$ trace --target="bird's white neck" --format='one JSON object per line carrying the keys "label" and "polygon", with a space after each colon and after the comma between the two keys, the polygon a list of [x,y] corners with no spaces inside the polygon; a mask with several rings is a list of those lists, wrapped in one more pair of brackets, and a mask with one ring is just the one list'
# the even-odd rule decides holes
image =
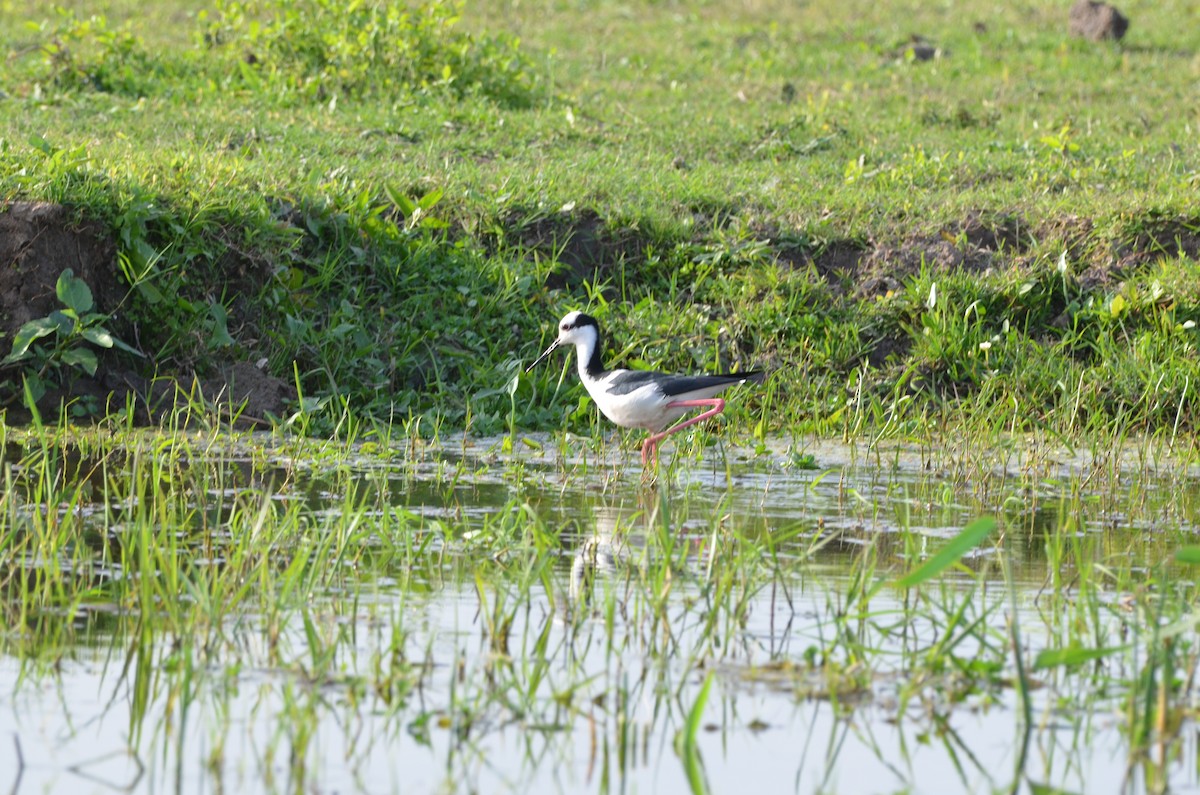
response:
{"label": "bird's white neck", "polygon": [[594,379],[596,374],[589,370],[589,365],[595,365],[596,352],[599,341],[598,335],[594,327],[585,327],[574,342],[577,356],[577,370],[582,380]]}

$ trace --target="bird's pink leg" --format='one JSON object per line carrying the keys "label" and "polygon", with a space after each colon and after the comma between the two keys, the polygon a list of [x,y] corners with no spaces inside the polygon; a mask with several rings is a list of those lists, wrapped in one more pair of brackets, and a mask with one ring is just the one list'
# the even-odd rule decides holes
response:
{"label": "bird's pink leg", "polygon": [[658,461],[657,448],[657,444],[651,438],[647,438],[644,442],[642,448],[642,453],[643,469],[648,465],[648,452],[652,452],[656,466]]}
{"label": "bird's pink leg", "polygon": [[667,406],[673,408],[688,408],[704,406],[712,407],[710,409],[692,418],[682,422],[664,431],[652,435],[645,440],[642,447],[643,467],[647,465],[648,451],[653,451],[655,463],[657,464],[657,446],[659,441],[676,432],[714,416],[722,412],[725,406],[725,399],[717,398],[707,399],[688,400],[672,402]]}

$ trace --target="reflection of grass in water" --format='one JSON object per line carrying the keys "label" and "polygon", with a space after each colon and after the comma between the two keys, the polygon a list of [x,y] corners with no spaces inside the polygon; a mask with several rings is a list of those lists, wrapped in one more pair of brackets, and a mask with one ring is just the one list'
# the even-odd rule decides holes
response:
{"label": "reflection of grass in water", "polygon": [[[1151,777],[1166,775],[1188,719],[1196,651],[1191,619],[1196,597],[1170,553],[1188,543],[1195,500],[1178,488],[1186,475],[1167,470],[1165,488],[1151,465],[1128,469],[1103,450],[1077,476],[1063,472],[1050,452],[972,451],[972,460],[920,451],[939,475],[912,473],[907,462],[874,447],[871,461],[816,475],[723,457],[728,482],[768,468],[760,487],[765,504],[781,489],[809,490],[814,512],[779,523],[748,514],[737,490],[688,483],[683,463],[627,509],[594,508],[596,484],[617,500],[633,486],[590,456],[586,478],[555,463],[510,462],[490,449],[447,457],[408,436],[402,448],[377,438],[373,451],[192,432],[90,434],[43,428],[8,436],[0,540],[0,649],[22,661],[24,682],[55,678],[88,648],[109,659],[100,679],[128,704],[133,747],[182,742],[189,714],[215,715],[209,764],[217,772],[243,752],[286,762],[291,787],[327,774],[321,725],[373,725],[447,754],[449,779],[468,783],[486,769],[532,777],[577,751],[571,737],[588,732],[595,774],[610,783],[651,762],[651,738],[675,725],[684,776],[695,792],[707,789],[697,738],[717,678],[722,704],[740,690],[766,691],[828,704],[869,744],[876,723],[888,719],[957,760],[964,782],[994,775],[953,730],[954,716],[1019,701],[1027,708],[1013,718],[1013,737],[1046,738],[1046,718],[1060,713],[1086,727],[1100,714],[1119,712],[1126,754]],[[275,728],[268,745],[244,750],[220,716],[256,687]],[[489,760],[490,739],[518,726],[527,736],[519,759]],[[442,627],[430,618],[453,599],[470,603],[467,629]],[[998,507],[997,534],[979,523],[943,541],[939,530]],[[351,739],[347,766],[365,765],[374,741]],[[1050,778],[1027,767],[1039,757],[1022,755],[1016,776]],[[722,709],[724,731],[747,720]],[[1091,752],[1081,729],[1071,753]]]}
{"label": "reflection of grass in water", "polygon": [[704,773],[703,766],[696,740],[701,727],[704,709],[713,683],[713,676],[710,672],[706,677],[688,713],[685,726],[676,736],[675,749],[683,762],[686,777],[693,795],[701,795],[710,791]]}

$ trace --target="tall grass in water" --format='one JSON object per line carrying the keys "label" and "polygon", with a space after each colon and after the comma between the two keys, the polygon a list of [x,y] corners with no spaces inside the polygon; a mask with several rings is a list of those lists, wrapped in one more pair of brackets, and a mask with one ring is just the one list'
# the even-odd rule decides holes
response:
{"label": "tall grass in water", "polygon": [[[516,777],[537,778],[585,737],[596,778],[614,789],[654,758],[653,748],[677,748],[678,772],[695,792],[707,788],[722,758],[707,741],[707,726],[738,732],[740,695],[763,686],[801,705],[826,705],[845,726],[867,727],[826,746],[833,763],[852,734],[895,760],[875,731],[884,720],[915,744],[899,753],[914,761],[919,746],[911,734],[937,740],[939,751],[963,762],[963,782],[983,777],[1005,787],[1004,775],[969,761],[975,749],[952,729],[964,714],[1006,715],[1014,747],[1015,781],[1054,782],[1065,755],[1083,759],[1092,733],[1104,730],[1098,716],[1117,714],[1130,765],[1158,782],[1169,770],[1189,719],[1196,657],[1190,568],[1197,556],[1185,547],[1196,502],[1187,496],[1184,475],[1157,465],[1153,455],[1114,460],[1097,444],[1094,455],[1063,462],[1072,453],[1001,439],[991,450],[886,447],[846,454],[835,471],[817,474],[792,466],[790,456],[745,461],[734,453],[714,456],[713,470],[698,478],[686,452],[653,490],[608,469],[613,452],[562,440],[559,447],[583,463],[522,457],[501,443],[435,448],[410,426],[353,447],[204,431],[83,433],[37,426],[21,434],[5,429],[4,506],[0,512],[0,652],[20,660],[23,684],[71,671],[75,659],[98,655],[107,681],[128,696],[129,744],[163,743],[184,755],[198,715],[218,716],[204,728],[215,768],[243,752],[233,716],[251,691],[257,714],[272,717],[270,741],[251,751],[297,784],[322,780],[331,720],[340,726],[371,727],[342,735],[348,766],[369,765],[375,732],[445,754],[448,777],[466,788],[493,762],[488,755],[512,727],[521,727]],[[1069,715],[1077,728],[1071,746],[1055,756],[1035,752],[1061,746],[1055,716]],[[804,506],[787,517],[771,514],[772,499],[806,493]],[[995,514],[995,522],[968,523],[970,515]],[[1164,499],[1158,477],[1178,492]]]}

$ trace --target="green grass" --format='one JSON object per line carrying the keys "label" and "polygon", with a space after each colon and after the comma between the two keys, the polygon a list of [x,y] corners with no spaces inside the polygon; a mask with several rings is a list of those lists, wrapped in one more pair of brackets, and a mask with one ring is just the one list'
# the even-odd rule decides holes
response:
{"label": "green grass", "polygon": [[[396,737],[396,759],[443,759],[449,790],[468,789],[480,766],[499,768],[511,787],[606,747],[607,792],[648,765],[646,742],[680,760],[655,760],[695,791],[707,791],[728,762],[705,738],[712,724],[735,735],[756,721],[760,686],[795,710],[824,703],[863,729],[865,745],[881,719],[963,761],[986,751],[946,730],[969,715],[986,715],[1004,727],[996,742],[1053,744],[1085,772],[1095,732],[1150,775],[1169,778],[1193,715],[1191,672],[1195,665],[1192,525],[1198,509],[1187,485],[1192,457],[1162,467],[1158,443],[1143,440],[1116,458],[1119,440],[1096,438],[1094,454],[1077,458],[1040,440],[979,439],[967,449],[908,450],[892,445],[817,451],[825,473],[789,469],[779,452],[750,462],[713,460],[712,483],[687,459],[672,465],[656,489],[638,488],[635,473],[599,465],[586,447],[543,462],[502,452],[502,443],[458,457],[410,427],[354,445],[209,431],[78,430],[44,425],[23,431],[4,432],[4,509],[0,514],[0,651],[19,665],[13,693],[30,699],[44,682],[96,675],[130,717],[121,740],[136,754],[183,753],[200,729],[211,775],[245,764],[311,787],[331,782],[330,733],[349,743],[344,765],[369,767],[371,736]],[[1015,753],[1014,781],[1061,783],[1058,762]],[[262,743],[241,748],[237,717],[254,693],[255,712],[273,728]],[[515,756],[495,749],[512,725],[534,740]],[[963,782],[1003,775],[966,760]],[[457,604],[460,625],[429,622]],[[881,739],[879,758],[899,762]],[[1072,742],[1063,722],[1080,727]]]}
{"label": "green grass", "polygon": [[[268,359],[272,372],[299,382],[312,433],[333,434],[344,416],[389,421],[413,417],[486,434],[508,428],[586,427],[576,388],[543,400],[550,374],[520,383],[514,405],[504,389],[566,308],[587,307],[627,348],[614,352],[617,363],[675,369],[768,366],[779,372],[768,432],[917,435],[923,426],[972,421],[1071,435],[1102,426],[1173,435],[1196,427],[1197,225],[1192,199],[1197,170],[1185,55],[1196,45],[1181,4],[1129,7],[1134,26],[1123,44],[1094,45],[1068,38],[1063,9],[922,6],[666,3],[634,10],[618,4],[540,2],[490,6],[432,4],[412,14],[308,0],[295,5],[177,3],[145,12],[126,2],[32,13],[12,3],[0,9],[10,65],[4,84],[0,196],[66,202],[111,228],[124,265],[111,276],[132,292],[112,331],[152,352],[160,375],[202,373],[232,359]],[[917,62],[906,48],[916,32],[941,48],[937,59]],[[762,405],[745,396],[734,425],[751,427]],[[7,403],[21,402],[20,370],[7,368]],[[110,355],[105,364],[147,370],[149,363]]]}
{"label": "green grass", "polygon": [[[62,278],[58,310],[12,339],[25,353],[0,365],[0,403],[13,409],[43,381],[71,381],[89,368],[182,377],[180,406],[155,431],[133,429],[134,403],[73,405],[97,424],[76,429],[46,404],[20,432],[0,417],[0,652],[17,663],[17,695],[96,663],[128,716],[120,742],[162,763],[203,743],[207,775],[248,768],[265,789],[353,789],[324,775],[333,744],[355,771],[392,751],[436,760],[444,790],[486,790],[498,757],[512,790],[589,757],[588,788],[614,792],[666,754],[679,787],[717,791],[724,760],[710,739],[765,731],[747,705],[763,690],[837,716],[821,768],[832,771],[848,735],[893,765],[878,719],[902,733],[901,765],[918,772],[926,747],[957,761],[962,779],[1058,787],[1063,769],[1084,770],[1098,735],[1157,792],[1170,782],[1194,717],[1194,475],[1200,280],[1191,54],[1200,43],[1186,3],[1136,4],[1127,42],[1095,46],[1067,38],[1061,6],[887,4],[517,2],[427,7],[415,17],[342,3],[73,3],[62,13],[0,0],[0,198],[64,203],[110,230],[119,254],[110,278],[130,295],[115,316],[93,315],[73,278]],[[767,366],[776,372],[762,389],[737,391],[723,420],[674,437],[655,490],[637,488],[624,464],[637,442],[599,418],[566,364],[520,375],[568,308],[588,308],[610,334],[614,364],[694,371]],[[238,359],[262,360],[299,390],[270,438],[229,432],[226,412],[189,389],[190,376]],[[954,731],[964,714],[999,721],[1014,742],[1011,774],[972,768],[972,746]],[[251,691],[267,739],[246,745],[237,711]],[[924,63],[907,53],[912,33],[929,37],[943,54]],[[430,619],[449,603],[472,616],[451,628]],[[108,335],[149,355],[145,360],[98,343]]]}

